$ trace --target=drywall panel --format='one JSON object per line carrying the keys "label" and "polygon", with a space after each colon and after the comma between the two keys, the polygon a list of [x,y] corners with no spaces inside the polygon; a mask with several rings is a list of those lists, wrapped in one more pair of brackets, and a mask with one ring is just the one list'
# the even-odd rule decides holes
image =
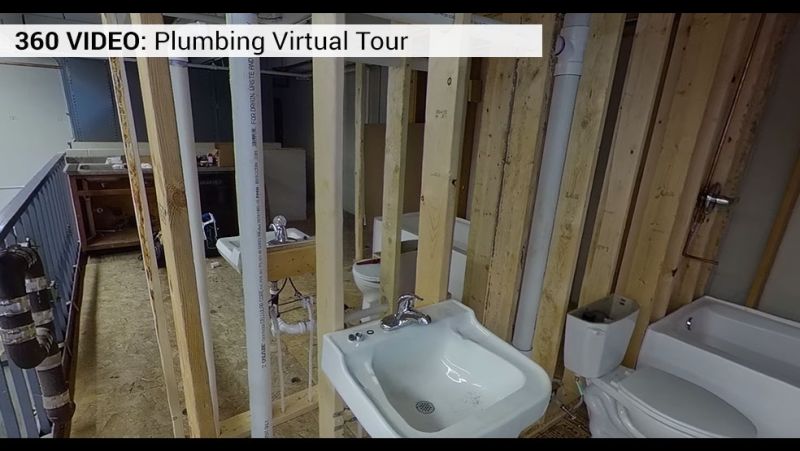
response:
{"label": "drywall panel", "polygon": [[773,86],[766,103],[763,117],[760,122],[753,148],[741,185],[739,198],[731,208],[730,223],[722,240],[719,255],[719,263],[713,271],[707,291],[710,295],[740,304],[744,303],[781,200],[787,181],[800,148],[800,128],[797,120],[800,116],[800,73],[800,27],[796,26],[789,37],[781,57]]}
{"label": "drywall panel", "polygon": [[[58,69],[31,67],[0,65],[0,135],[3,141],[0,153],[0,186],[5,187],[23,186],[53,155],[64,151],[72,136],[60,71]],[[55,60],[39,58],[35,59],[3,59],[4,64],[16,61],[55,65]],[[0,209],[19,191],[15,189],[1,189],[0,194]]]}

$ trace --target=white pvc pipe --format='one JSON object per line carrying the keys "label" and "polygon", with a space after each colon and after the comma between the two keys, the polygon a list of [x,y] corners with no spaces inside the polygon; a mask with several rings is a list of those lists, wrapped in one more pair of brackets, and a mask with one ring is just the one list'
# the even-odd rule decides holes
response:
{"label": "white pvc pipe", "polygon": [[[258,58],[230,58],[230,79],[233,119],[237,205],[240,234],[241,266],[244,294],[247,361],[251,434],[255,438],[272,437],[272,386],[267,307],[268,282],[266,278],[267,258],[265,238],[266,225],[262,127],[261,98],[261,88]],[[253,24],[257,22],[256,13],[227,13],[228,24]]]}
{"label": "white pvc pipe", "polygon": [[524,271],[512,342],[516,349],[527,354],[531,352],[536,320],[553,229],[559,193],[577,92],[582,69],[583,54],[588,37],[590,14],[567,14],[558,44],[558,60],[555,68],[552,100],[550,108],[535,203],[530,231]]}
{"label": "white pvc pipe", "polygon": [[[314,330],[314,320],[312,319],[292,323],[288,323],[282,318],[278,317],[275,322],[281,334],[294,335],[299,335],[311,332]],[[273,326],[273,335],[278,335],[277,331],[275,331]]]}
{"label": "white pvc pipe", "polygon": [[219,433],[218,397],[213,346],[213,333],[210,319],[205,260],[204,238],[195,148],[195,140],[191,107],[191,101],[187,68],[181,65],[188,58],[177,58],[170,61],[170,71],[182,166],[190,227],[191,240],[201,322],[215,425]]}

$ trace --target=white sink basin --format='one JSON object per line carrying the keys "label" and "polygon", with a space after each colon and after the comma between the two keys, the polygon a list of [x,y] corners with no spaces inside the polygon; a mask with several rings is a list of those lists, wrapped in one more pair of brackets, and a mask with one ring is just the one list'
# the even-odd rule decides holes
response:
{"label": "white sink basin", "polygon": [[[219,238],[216,243],[216,247],[220,254],[237,272],[241,272],[241,266],[240,239],[239,235],[230,237]],[[273,244],[269,242],[275,238],[275,231],[266,231],[265,236],[265,240],[268,249],[286,246],[290,246],[295,243],[313,240],[313,237],[306,234],[300,230],[295,228],[286,228],[286,234],[290,242],[285,244]]]}
{"label": "white sink basin", "polygon": [[[324,335],[322,349],[322,369],[347,405],[371,437],[516,437],[545,413],[551,390],[550,380],[543,369],[478,323],[471,309],[453,299],[419,309],[432,317],[429,325],[412,324],[392,331],[383,331],[378,321]],[[365,339],[360,342],[351,341],[348,336],[360,331]]]}

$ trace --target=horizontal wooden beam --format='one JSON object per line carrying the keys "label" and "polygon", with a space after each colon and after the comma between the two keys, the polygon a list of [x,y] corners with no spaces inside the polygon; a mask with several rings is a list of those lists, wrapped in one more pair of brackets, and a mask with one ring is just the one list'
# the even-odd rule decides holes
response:
{"label": "horizontal wooden beam", "polygon": [[[311,397],[310,401],[308,394],[310,389],[305,389],[286,397],[285,404],[285,409],[281,412],[281,404],[279,399],[272,402],[272,422],[273,426],[277,426],[307,413],[315,410],[318,406],[316,385],[310,388]],[[250,417],[250,412],[246,411],[225,420],[220,423],[220,438],[238,438],[249,437],[251,432]]]}
{"label": "horizontal wooden beam", "polygon": [[316,242],[312,241],[307,243],[298,243],[283,247],[280,246],[268,248],[267,271],[270,280],[282,280],[286,278],[298,276],[304,274],[313,274],[316,270]]}

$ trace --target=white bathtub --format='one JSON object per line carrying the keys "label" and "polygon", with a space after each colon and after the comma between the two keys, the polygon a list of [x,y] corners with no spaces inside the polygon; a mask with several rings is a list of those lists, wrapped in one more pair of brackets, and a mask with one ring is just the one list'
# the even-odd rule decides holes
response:
{"label": "white bathtub", "polygon": [[706,296],[674,312],[653,324],[647,330],[636,367],[650,366],[679,376],[714,393],[747,416],[757,428],[759,437],[800,437],[800,324],[755,310]]}

